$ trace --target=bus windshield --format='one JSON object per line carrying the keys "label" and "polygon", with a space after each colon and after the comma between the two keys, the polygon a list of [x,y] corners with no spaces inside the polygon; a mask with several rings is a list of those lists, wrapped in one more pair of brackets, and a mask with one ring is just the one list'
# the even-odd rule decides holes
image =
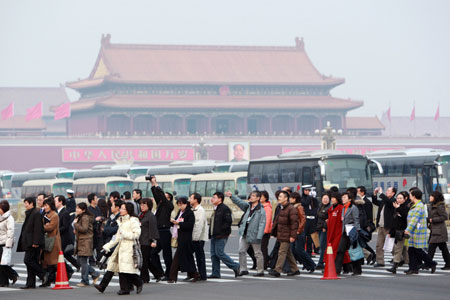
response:
{"label": "bus windshield", "polygon": [[237,180],[237,186],[238,196],[243,199],[246,199],[247,195],[247,177],[239,177]]}
{"label": "bus windshield", "polygon": [[133,179],[140,176],[146,175],[148,170],[147,168],[140,168],[138,169],[130,169],[128,173],[131,179]]}
{"label": "bus windshield", "polygon": [[65,179],[73,179],[74,173],[74,171],[69,171],[65,172],[59,172],[56,176],[56,178]]}
{"label": "bus windshield", "polygon": [[190,180],[191,179],[176,179],[174,183],[174,189],[177,193],[177,196],[183,196],[187,197],[189,196]]}
{"label": "bus windshield", "polygon": [[57,183],[53,184],[53,189],[52,191],[55,196],[58,195],[66,195],[66,190],[68,189],[72,189],[73,184],[70,182],[65,182],[63,183]]}
{"label": "bus windshield", "polygon": [[439,162],[442,164],[443,174],[443,181],[444,182],[440,183],[444,185],[447,184],[447,190],[442,190],[443,193],[450,193],[450,156],[442,156],[439,158]]}
{"label": "bus windshield", "polygon": [[122,194],[126,191],[132,191],[133,187],[133,183],[130,181],[111,181],[107,183],[106,190],[108,194],[108,195],[113,191],[117,191],[121,194]]}
{"label": "bus windshield", "polygon": [[328,159],[324,161],[325,169],[324,188],[328,189],[334,185],[340,189],[345,189],[349,187],[353,187],[364,186],[369,189],[373,187],[372,186],[371,175],[366,160],[362,159],[337,159]]}

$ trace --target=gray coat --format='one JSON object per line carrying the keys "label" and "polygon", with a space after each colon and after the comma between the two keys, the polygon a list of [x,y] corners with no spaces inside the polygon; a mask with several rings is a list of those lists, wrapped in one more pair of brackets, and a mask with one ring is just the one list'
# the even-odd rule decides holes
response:
{"label": "gray coat", "polygon": [[[355,226],[356,230],[360,231],[359,211],[356,205],[352,204],[346,211],[345,210],[346,209],[342,209],[343,225],[343,232],[345,229],[345,225],[351,225]],[[345,211],[345,214],[344,215],[344,211]]]}
{"label": "gray coat", "polygon": [[446,227],[445,222],[447,219],[447,215],[444,202],[440,202],[436,204],[432,204],[429,208],[428,220],[432,219],[430,226],[431,231],[429,243],[446,243],[448,240],[447,228]]}
{"label": "gray coat", "polygon": [[231,199],[234,204],[244,211],[244,214],[242,218],[242,221],[239,227],[239,235],[244,237],[244,233],[247,222],[248,222],[248,227],[247,232],[246,239],[248,243],[260,243],[264,233],[266,221],[265,211],[263,207],[259,204],[255,207],[255,211],[249,219],[250,209],[249,210],[250,205],[249,202],[241,200],[241,199],[235,196],[232,196]]}

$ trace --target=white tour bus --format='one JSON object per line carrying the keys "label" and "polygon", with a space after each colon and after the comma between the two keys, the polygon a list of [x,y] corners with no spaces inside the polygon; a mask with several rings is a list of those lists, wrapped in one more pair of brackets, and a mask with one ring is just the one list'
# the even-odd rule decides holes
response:
{"label": "white tour bus", "polygon": [[109,194],[114,191],[118,191],[122,195],[126,191],[132,192],[133,188],[133,181],[129,179],[122,177],[98,177],[96,178],[86,178],[78,179],[73,182],[73,189],[75,193],[75,197],[77,201],[87,201],[87,196],[91,193],[96,193],[97,197],[106,199]]}

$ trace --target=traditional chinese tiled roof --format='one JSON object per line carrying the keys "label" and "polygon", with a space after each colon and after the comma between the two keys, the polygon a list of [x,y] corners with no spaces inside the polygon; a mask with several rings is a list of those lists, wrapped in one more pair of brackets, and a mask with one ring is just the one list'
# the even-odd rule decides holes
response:
{"label": "traditional chinese tiled roof", "polygon": [[362,130],[360,129],[367,130],[381,130],[385,129],[385,127],[382,122],[381,122],[377,116],[373,117],[346,117],[346,128],[349,130],[355,129]]}
{"label": "traditional chinese tiled roof", "polygon": [[116,95],[106,97],[82,99],[71,104],[72,112],[91,110],[95,108],[138,109],[234,109],[274,110],[348,110],[357,108],[363,105],[363,101],[355,101],[336,98],[329,96],[287,96],[277,97],[273,96],[259,97],[256,100],[254,96],[209,96],[163,95]]}
{"label": "traditional chinese tiled roof", "polygon": [[95,65],[89,77],[85,79],[67,83],[68,87],[79,90],[100,85],[106,82],[140,84],[204,84],[227,85],[287,85],[328,86],[332,87],[343,83],[344,79],[324,76],[315,68],[304,50],[304,44],[302,39],[296,39],[296,45],[291,47],[255,46],[205,46],[183,45],[154,45],[114,44],[110,43],[110,34],[102,38],[101,48]]}

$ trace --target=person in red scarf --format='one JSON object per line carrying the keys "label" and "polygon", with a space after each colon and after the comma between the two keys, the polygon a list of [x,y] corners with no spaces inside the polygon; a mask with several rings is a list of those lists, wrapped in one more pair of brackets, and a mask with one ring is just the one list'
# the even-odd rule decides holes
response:
{"label": "person in red scarf", "polygon": [[[327,229],[327,244],[331,244],[333,251],[334,260],[336,258],[338,249],[342,234],[342,211],[344,208],[342,204],[341,198],[339,193],[333,192],[331,195],[331,206],[328,211]],[[344,256],[344,273],[348,273],[350,271],[346,269],[346,264],[351,262],[351,261],[347,251]]]}

